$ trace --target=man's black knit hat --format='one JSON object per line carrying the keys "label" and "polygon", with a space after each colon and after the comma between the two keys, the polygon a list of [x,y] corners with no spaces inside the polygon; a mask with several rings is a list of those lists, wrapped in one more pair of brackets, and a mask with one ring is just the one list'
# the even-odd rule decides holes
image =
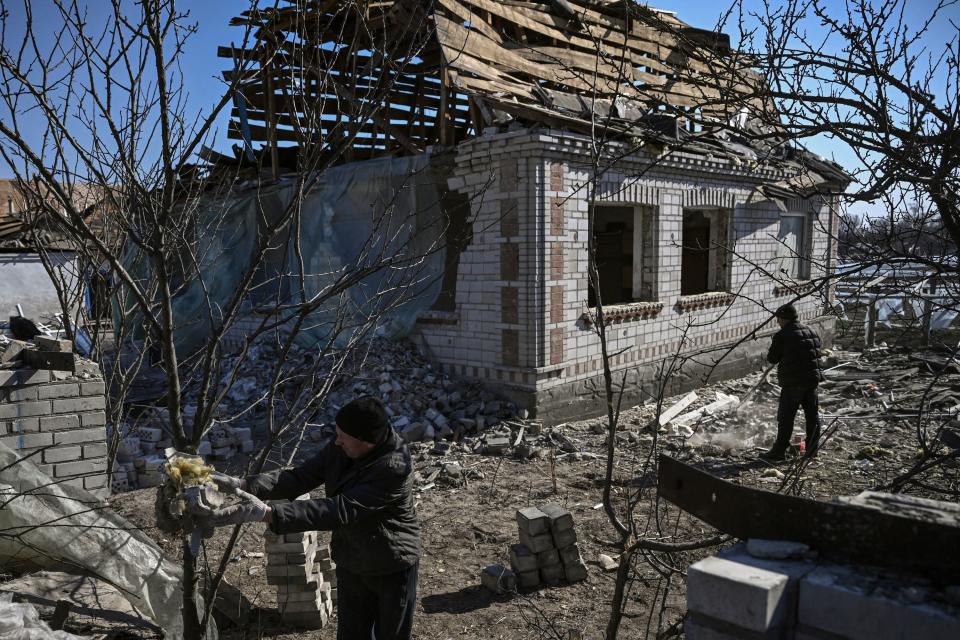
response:
{"label": "man's black knit hat", "polygon": [[796,308],[791,304],[785,304],[778,308],[775,313],[775,317],[791,321],[797,320],[798,316]]}
{"label": "man's black knit hat", "polygon": [[378,444],[386,439],[391,428],[388,417],[381,402],[372,396],[364,396],[353,400],[341,408],[335,416],[335,421],[337,425],[344,433],[369,443]]}

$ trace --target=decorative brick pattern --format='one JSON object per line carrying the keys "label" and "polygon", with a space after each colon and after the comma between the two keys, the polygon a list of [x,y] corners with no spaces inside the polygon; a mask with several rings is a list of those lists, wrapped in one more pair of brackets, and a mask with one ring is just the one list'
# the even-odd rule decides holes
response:
{"label": "decorative brick pattern", "polygon": [[518,203],[516,198],[508,198],[500,201],[500,232],[503,237],[508,238],[512,238],[519,235],[519,222]]}
{"label": "decorative brick pattern", "polygon": [[515,329],[502,329],[501,334],[501,361],[503,365],[514,367],[519,366],[519,332]]}
{"label": "decorative brick pattern", "polygon": [[550,323],[559,323],[563,321],[564,309],[564,288],[561,286],[552,286],[550,289]]}
{"label": "decorative brick pattern", "polygon": [[505,158],[500,161],[500,183],[499,188],[502,193],[517,192],[518,184],[518,160],[514,157],[509,158]]}
{"label": "decorative brick pattern", "polygon": [[562,243],[550,243],[550,276],[552,280],[560,280],[564,278],[564,267],[565,251]]}
{"label": "decorative brick pattern", "polygon": [[550,218],[550,235],[559,236],[564,234],[565,216],[565,198],[561,197],[551,197]]}
{"label": "decorative brick pattern", "polygon": [[507,281],[519,279],[519,245],[512,243],[505,243],[500,246],[500,279]]}
{"label": "decorative brick pattern", "polygon": [[564,344],[564,330],[560,328],[550,329],[550,364],[559,364],[565,361]]}
{"label": "decorative brick pattern", "polygon": [[519,290],[515,287],[501,287],[501,322],[507,324],[519,324]]}
{"label": "decorative brick pattern", "polygon": [[560,162],[552,162],[550,165],[550,189],[553,191],[564,191],[564,183],[565,165]]}

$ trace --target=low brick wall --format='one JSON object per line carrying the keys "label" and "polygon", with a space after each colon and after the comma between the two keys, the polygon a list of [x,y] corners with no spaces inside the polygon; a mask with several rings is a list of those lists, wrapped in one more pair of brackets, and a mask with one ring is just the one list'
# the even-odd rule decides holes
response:
{"label": "low brick wall", "polygon": [[23,455],[46,448],[30,459],[54,480],[93,491],[99,495],[108,494],[107,471],[107,452],[104,380],[98,375],[84,378],[61,371],[24,369],[0,370],[0,442]]}

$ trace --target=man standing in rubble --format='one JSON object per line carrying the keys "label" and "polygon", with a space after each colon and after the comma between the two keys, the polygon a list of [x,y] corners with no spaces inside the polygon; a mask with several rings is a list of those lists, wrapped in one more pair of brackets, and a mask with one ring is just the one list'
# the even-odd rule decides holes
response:
{"label": "man standing in rubble", "polygon": [[767,359],[772,364],[777,364],[781,391],[777,416],[778,428],[776,441],[771,449],[760,456],[762,459],[774,461],[783,460],[790,441],[798,408],[802,406],[806,425],[805,447],[808,458],[816,455],[820,433],[820,425],[818,409],[818,385],[823,379],[820,361],[821,355],[821,340],[813,330],[799,322],[797,312],[793,304],[786,304],[776,310],[775,317],[781,329],[773,336]]}
{"label": "man standing in rubble", "polygon": [[[361,397],[345,405],[336,415],[336,437],[314,457],[296,468],[254,475],[243,480],[216,473],[213,479],[225,490],[241,489],[242,503],[216,511],[211,519],[216,526],[263,520],[277,534],[319,530],[332,530],[331,553],[337,567],[338,640],[370,639],[383,640],[411,639],[420,550],[419,527],[412,496],[413,474],[409,449],[392,429],[382,404],[374,397]],[[306,500],[293,499],[316,488],[325,485],[325,498]],[[260,500],[288,500],[267,505]]]}

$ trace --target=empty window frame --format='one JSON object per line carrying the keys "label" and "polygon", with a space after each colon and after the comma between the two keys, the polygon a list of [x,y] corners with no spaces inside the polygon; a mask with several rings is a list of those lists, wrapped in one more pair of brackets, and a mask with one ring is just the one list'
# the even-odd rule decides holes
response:
{"label": "empty window frame", "polygon": [[[652,301],[656,299],[657,250],[656,241],[656,217],[654,208],[630,205],[597,205],[592,210],[592,240],[596,259],[601,303],[605,305],[622,304],[640,301]],[[597,294],[591,281],[588,292],[588,305],[593,308],[597,303]]]}
{"label": "empty window frame", "polygon": [[778,253],[779,275],[783,275],[796,280],[803,280],[810,278],[810,241],[809,234],[810,230],[809,217],[804,214],[788,214],[780,215],[778,237]]}
{"label": "empty window frame", "polygon": [[728,291],[730,286],[729,265],[730,261],[729,240],[729,211],[724,209],[687,210],[683,214],[681,269],[681,296],[692,295],[715,291]]}

